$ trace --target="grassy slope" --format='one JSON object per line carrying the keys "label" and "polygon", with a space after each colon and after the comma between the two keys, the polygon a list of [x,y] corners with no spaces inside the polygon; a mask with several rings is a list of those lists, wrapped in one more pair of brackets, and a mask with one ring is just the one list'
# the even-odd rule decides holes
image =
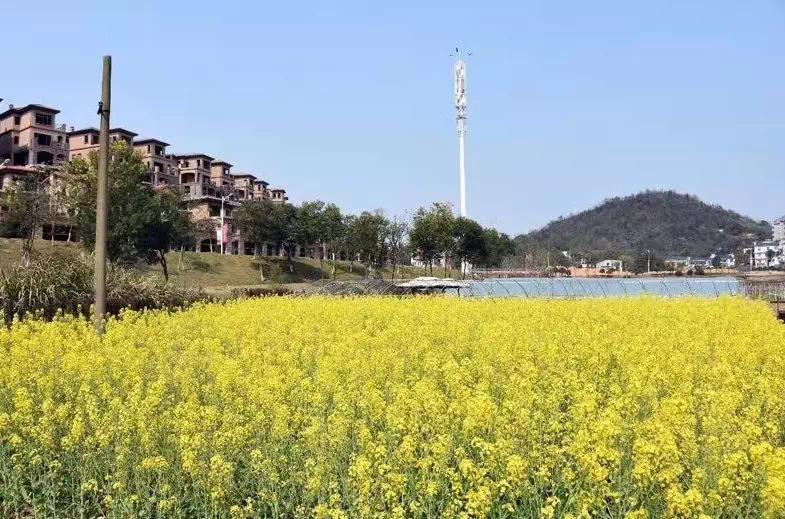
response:
{"label": "grassy slope", "polygon": [[[212,253],[184,252],[181,264],[179,252],[167,254],[167,259],[171,280],[178,284],[203,287],[250,286],[260,284],[258,265],[252,256],[235,256]],[[323,270],[320,270],[319,261],[308,258],[297,258],[292,264],[294,272],[290,273],[285,258],[263,258],[263,262],[266,283],[307,283],[331,278],[332,269],[331,262],[323,261]],[[53,252],[76,257],[84,252],[80,244],[69,244],[61,242],[50,242],[39,240],[35,246],[35,255],[45,255]],[[20,256],[20,240],[12,239],[0,239],[0,268],[7,268],[18,264]],[[337,280],[352,280],[363,279],[365,267],[355,262],[351,273],[348,262],[337,262]],[[401,266],[395,278],[410,278],[427,275],[424,269],[410,266]],[[138,268],[145,272],[161,276],[161,266],[140,264]],[[434,267],[434,275],[441,277],[444,273],[444,269]],[[447,273],[454,277],[460,277],[460,272],[453,270]],[[389,280],[391,273],[387,268],[383,274]]]}

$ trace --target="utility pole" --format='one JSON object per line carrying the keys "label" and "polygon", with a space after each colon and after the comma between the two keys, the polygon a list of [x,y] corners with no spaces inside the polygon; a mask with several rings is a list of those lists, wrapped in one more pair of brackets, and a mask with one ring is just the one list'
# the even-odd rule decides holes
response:
{"label": "utility pole", "polygon": [[98,110],[100,117],[100,127],[97,190],[96,225],[95,258],[95,308],[94,325],[97,333],[103,335],[105,326],[106,300],[107,229],[108,209],[107,182],[107,174],[109,154],[109,141],[111,90],[111,56],[103,56],[102,87],[102,92]]}
{"label": "utility pole", "polygon": [[231,194],[230,195],[222,196],[221,199],[221,206],[220,219],[221,233],[220,254],[223,255],[224,253],[224,241],[225,237],[224,235],[225,231],[224,224],[225,224],[224,220],[225,216],[224,203],[226,200],[230,198]]}

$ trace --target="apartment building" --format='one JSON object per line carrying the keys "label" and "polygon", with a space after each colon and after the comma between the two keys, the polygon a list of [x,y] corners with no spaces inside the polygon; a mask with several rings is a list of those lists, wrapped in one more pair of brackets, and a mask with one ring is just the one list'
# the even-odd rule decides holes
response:
{"label": "apartment building", "polygon": [[[98,129],[93,127],[89,127],[78,130],[72,130],[68,132],[69,142],[69,159],[73,159],[80,156],[86,160],[90,152],[95,151],[97,152],[99,148],[99,137],[100,133]],[[114,128],[109,130],[110,142],[121,140],[125,141],[129,146],[133,146],[133,140],[138,134],[123,128]]]}
{"label": "apartment building", "polygon": [[270,198],[270,193],[268,187],[269,183],[263,180],[258,179],[253,182],[253,200],[266,200]]}
{"label": "apartment building", "polygon": [[269,190],[270,196],[269,194],[269,199],[277,203],[284,203],[288,201],[288,196],[286,196],[286,190],[282,188],[274,188]]}
{"label": "apartment building", "polygon": [[234,183],[234,179],[231,173],[232,164],[221,160],[213,160],[210,166],[210,176],[211,180],[216,187],[218,187],[223,196],[233,196]]}
{"label": "apartment building", "polygon": [[0,114],[0,164],[7,160],[11,166],[41,165],[56,165],[68,160],[69,140],[65,125],[56,123],[56,116],[61,112],[56,109],[37,104],[30,104],[20,108],[16,108],[12,105],[6,110]]}
{"label": "apartment building", "polygon": [[179,184],[179,173],[177,159],[173,156],[166,154],[166,148],[170,145],[163,141],[153,138],[146,138],[133,141],[133,149],[140,154],[145,164],[146,168],[144,182],[156,188],[161,188]]}
{"label": "apartment building", "polygon": [[235,195],[235,199],[241,201],[254,200],[254,187],[257,180],[255,176],[249,173],[241,173],[237,174],[232,174]]}

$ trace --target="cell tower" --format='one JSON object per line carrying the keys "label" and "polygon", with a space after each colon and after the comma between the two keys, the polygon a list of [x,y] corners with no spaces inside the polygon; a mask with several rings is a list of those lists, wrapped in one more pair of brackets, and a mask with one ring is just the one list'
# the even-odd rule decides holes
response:
{"label": "cell tower", "polygon": [[467,117],[466,76],[466,64],[459,49],[455,48],[455,55],[456,59],[454,67],[454,90],[456,114],[456,119],[459,142],[459,162],[460,184],[460,208],[461,216],[467,217],[466,194],[465,151],[465,141]]}

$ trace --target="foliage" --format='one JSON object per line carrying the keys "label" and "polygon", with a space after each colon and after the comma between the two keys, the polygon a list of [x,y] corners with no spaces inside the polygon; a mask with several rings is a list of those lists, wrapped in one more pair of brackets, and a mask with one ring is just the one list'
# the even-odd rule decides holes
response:
{"label": "foliage", "polygon": [[[52,255],[34,260],[29,266],[0,270],[0,303],[6,324],[15,318],[22,318],[29,313],[37,314],[49,320],[59,312],[67,314],[88,316],[94,295],[94,262],[91,256],[79,258]],[[107,312],[117,315],[122,309],[173,308],[187,305],[204,298],[200,291],[177,288],[154,277],[145,276],[118,265],[110,265],[107,274]]]}
{"label": "foliage", "polygon": [[[139,259],[160,263],[168,276],[162,250],[167,250],[173,245],[182,243],[187,239],[180,231],[192,232],[182,221],[177,208],[176,189],[169,193],[157,192],[143,182],[146,167],[140,155],[123,141],[119,140],[111,143],[107,174],[108,210],[108,233],[107,254],[111,262],[132,263]],[[95,247],[95,235],[98,153],[91,152],[86,162],[80,156],[68,162],[65,167],[68,186],[66,202],[77,224],[83,244],[89,251]]]}
{"label": "foliage", "polygon": [[432,274],[434,260],[440,257],[449,257],[454,247],[453,236],[455,221],[451,206],[447,203],[434,202],[430,209],[419,208],[414,216],[410,236],[410,241],[413,249],[417,256],[428,265]]}
{"label": "foliage", "polygon": [[[282,248],[292,232],[292,223],[294,219],[294,208],[288,204],[278,204],[268,200],[256,200],[246,202],[233,212],[234,221],[246,240],[254,243],[257,256],[263,244],[269,242],[278,248]],[[260,263],[259,269],[261,281],[264,281],[263,269]]]}
{"label": "foliage", "polygon": [[56,214],[53,204],[54,176],[53,171],[48,167],[41,167],[20,178],[10,187],[2,191],[2,220],[0,220],[0,234],[5,237],[17,237],[22,239],[21,256],[21,264],[27,267],[32,257],[34,241],[39,230],[44,222],[52,222]]}
{"label": "foliage", "polygon": [[516,241],[531,241],[584,255],[594,262],[624,253],[631,254],[638,250],[651,249],[661,255],[707,256],[714,252],[731,251],[754,240],[765,240],[771,236],[771,226],[766,222],[753,220],[718,206],[706,204],[694,196],[681,194],[671,191],[647,191],[642,193],[622,198],[613,198],[596,207],[572,216],[554,221],[539,230],[516,237]]}
{"label": "foliage", "polygon": [[477,259],[477,263],[485,268],[490,268],[501,267],[506,258],[510,257],[516,252],[514,243],[506,233],[500,233],[495,229],[489,228],[483,230],[484,244],[481,253]]}
{"label": "foliage", "polygon": [[391,266],[391,277],[395,280],[397,266],[398,266],[407,250],[406,238],[409,232],[409,225],[407,221],[396,216],[388,223],[386,236],[388,253]]}
{"label": "foliage", "polygon": [[108,323],[106,337],[99,341],[86,320],[26,321],[0,333],[0,512],[3,517],[470,517],[759,517],[778,518],[785,507],[785,331],[765,305],[739,299],[509,300],[457,300],[450,298],[284,298],[201,305],[183,312],[128,313]]}
{"label": "foliage", "polygon": [[389,222],[380,209],[373,212],[363,211],[352,223],[352,228],[349,235],[354,242],[354,247],[359,255],[362,262],[366,267],[366,273],[369,274],[372,267],[381,267],[386,257],[386,241]]}
{"label": "foliage", "polygon": [[[624,262],[624,268],[630,270],[636,274],[646,273],[650,271],[654,272],[659,271],[665,271],[665,266],[664,259],[655,253],[644,250],[640,250],[635,253],[631,262],[630,263]],[[631,265],[632,266],[628,269],[627,265]]]}
{"label": "foliage", "polygon": [[460,266],[467,262],[471,264],[476,264],[479,259],[486,255],[486,244],[484,232],[482,226],[473,220],[468,218],[459,216],[455,220],[453,227],[453,234],[454,244],[452,248],[457,261],[456,264]]}

